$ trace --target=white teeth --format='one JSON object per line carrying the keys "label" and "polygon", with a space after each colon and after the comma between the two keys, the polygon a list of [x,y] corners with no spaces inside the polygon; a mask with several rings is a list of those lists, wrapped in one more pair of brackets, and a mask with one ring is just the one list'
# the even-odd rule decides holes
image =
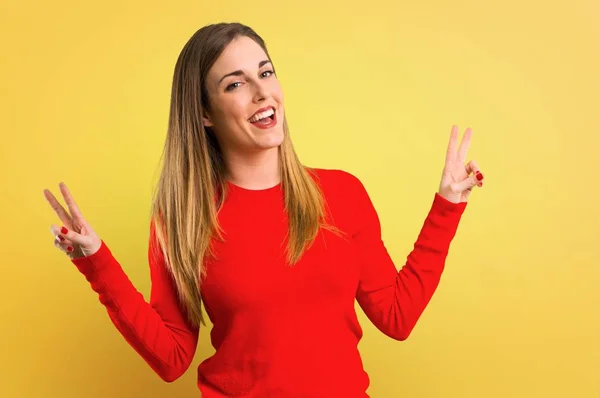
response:
{"label": "white teeth", "polygon": [[270,116],[274,114],[274,112],[273,108],[270,108],[269,110],[259,113],[255,115],[251,118],[250,117],[249,122],[253,123]]}

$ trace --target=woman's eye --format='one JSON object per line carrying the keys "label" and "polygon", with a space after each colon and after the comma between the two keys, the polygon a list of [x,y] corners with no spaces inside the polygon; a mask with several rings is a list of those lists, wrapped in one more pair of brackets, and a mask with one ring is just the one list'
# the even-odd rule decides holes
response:
{"label": "woman's eye", "polygon": [[[242,83],[243,82],[234,82],[226,87],[225,91],[231,91],[239,87]],[[265,78],[270,76],[274,74],[274,70],[269,70],[265,71],[260,74],[262,78]]]}
{"label": "woman's eye", "polygon": [[236,82],[231,84],[226,87],[226,91],[230,91],[238,87],[239,86],[235,86],[242,83],[238,82]]}

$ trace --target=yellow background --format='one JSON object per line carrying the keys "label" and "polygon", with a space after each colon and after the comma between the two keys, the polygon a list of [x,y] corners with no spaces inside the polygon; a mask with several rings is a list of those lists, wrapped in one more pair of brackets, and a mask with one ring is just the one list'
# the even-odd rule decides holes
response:
{"label": "yellow background", "polygon": [[360,346],[371,381],[371,397],[491,397],[600,397],[600,208],[600,121],[600,32],[598,4],[589,0],[523,1],[367,1],[247,2],[151,1],[103,2],[2,0],[0,13],[2,59],[0,66],[2,201],[0,304],[0,397],[197,397],[196,365],[211,353],[208,329],[203,329],[196,358],[188,373],[172,384],[163,383],[119,335],[84,278],[54,246],[49,225],[59,222],[41,194],[46,187],[58,195],[58,183],[65,180],[93,227],[106,240],[136,286],[147,296],[150,287],[146,256],[149,200],[167,123],[172,71],[182,46],[199,27],[216,21],[240,21],[253,27],[266,39],[285,91],[287,112],[296,148],[306,165],[350,170],[364,181],[380,214],[385,241],[398,266],[402,265],[417,236],[438,184],[451,124],[475,129],[469,157],[476,160],[487,178],[485,187],[474,192],[451,249],[441,286],[409,340],[400,344],[382,335],[359,313],[366,334]]}

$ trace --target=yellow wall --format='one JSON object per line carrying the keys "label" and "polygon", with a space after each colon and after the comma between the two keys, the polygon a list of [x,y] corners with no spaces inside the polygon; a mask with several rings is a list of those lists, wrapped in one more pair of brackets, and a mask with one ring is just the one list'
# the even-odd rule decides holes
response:
{"label": "yellow wall", "polygon": [[394,342],[375,330],[360,313],[366,336],[360,347],[373,384],[369,391],[372,397],[544,397],[600,397],[600,191],[600,121],[600,25],[596,24],[600,6],[587,0],[519,1],[418,1],[312,1],[305,3],[231,1],[227,2],[165,1],[52,2],[4,0],[0,6],[2,57],[0,64],[2,203],[0,303],[0,397],[197,397],[195,366],[211,352],[208,329],[203,330],[196,360],[185,376],[171,385],[161,382],[115,330],[84,278],[52,244],[49,226],[57,221],[41,192],[46,187],[58,194],[57,182],[66,181],[94,229],[107,241],[137,287],[146,295],[150,288],[146,257],[148,207],[158,159],[165,136],[172,72],[179,51],[191,35],[205,23],[239,20],[252,26],[267,40],[285,91],[287,111],[295,144],[306,165],[347,169],[363,179],[380,213],[385,241],[399,267],[411,249],[438,183],[451,124],[475,129],[470,153],[487,177],[486,186],[474,193],[452,247],[442,284],[408,342]]}

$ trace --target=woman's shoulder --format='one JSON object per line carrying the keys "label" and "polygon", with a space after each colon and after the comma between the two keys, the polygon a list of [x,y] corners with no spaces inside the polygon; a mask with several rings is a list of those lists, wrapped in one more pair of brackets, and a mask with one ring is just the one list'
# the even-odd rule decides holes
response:
{"label": "woman's shoulder", "polygon": [[359,178],[354,174],[346,170],[337,168],[329,168],[307,167],[305,168],[314,175],[323,189],[331,189],[337,191],[343,191],[348,192],[348,190],[352,191],[358,189],[362,189],[363,185]]}
{"label": "woman's shoulder", "polygon": [[348,170],[328,168],[312,168],[311,171],[320,187],[322,193],[330,208],[345,212],[348,211],[355,217],[356,213],[369,208],[371,200],[365,186],[358,176]]}

